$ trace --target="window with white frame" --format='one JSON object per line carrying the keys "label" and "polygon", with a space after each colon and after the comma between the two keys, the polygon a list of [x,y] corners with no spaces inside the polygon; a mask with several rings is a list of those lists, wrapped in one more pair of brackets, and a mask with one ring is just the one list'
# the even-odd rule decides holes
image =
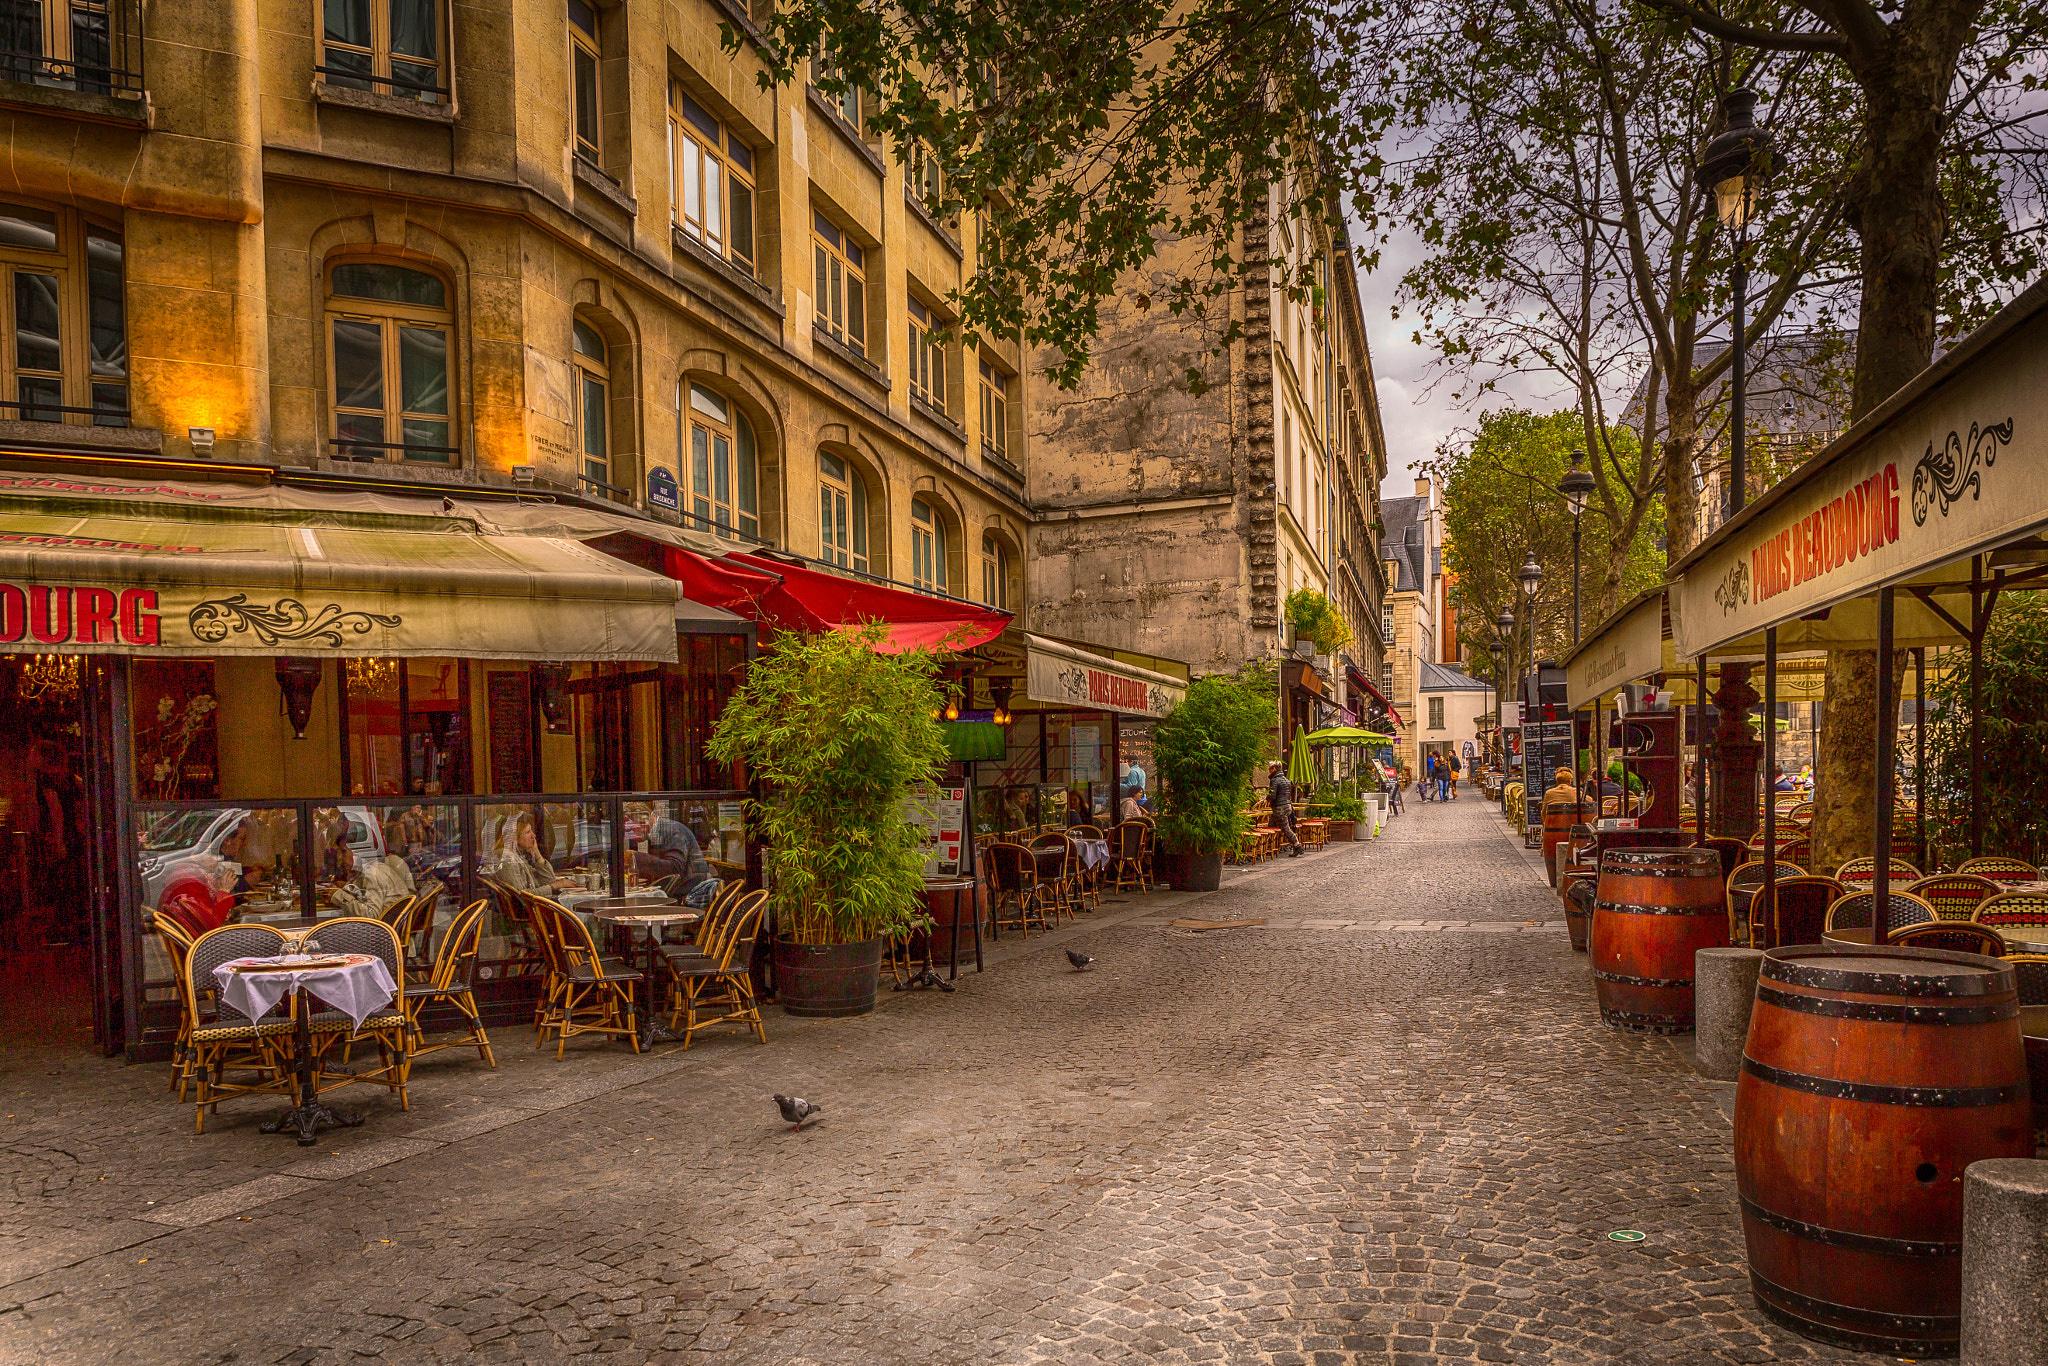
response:
{"label": "window with white frame", "polygon": [[601,335],[588,323],[580,319],[573,322],[572,337],[574,427],[582,478],[607,493],[615,492],[610,447],[610,382],[609,349]]}
{"label": "window with white frame", "polygon": [[929,500],[917,497],[911,504],[912,583],[916,588],[943,593],[948,591],[947,574],[947,540],[944,520]]}
{"label": "window with white frame", "polygon": [[1008,424],[1010,377],[990,360],[983,359],[978,364],[980,439],[983,449],[1006,460],[1009,455],[1009,433]]}
{"label": "window with white frame", "polygon": [[349,261],[330,268],[327,306],[332,442],[337,458],[359,460],[400,460],[447,464],[457,458],[452,431],[451,376],[453,317],[446,284],[437,274],[388,262]]}
{"label": "window with white frame", "polygon": [[823,212],[814,211],[814,308],[816,324],[835,339],[861,355],[866,353],[866,305],[867,271],[865,249]]}
{"label": "window with white frame", "polygon": [[602,59],[600,19],[597,9],[585,0],[567,0],[569,53],[571,84],[571,132],[576,155],[595,166],[603,167],[601,119],[603,113],[600,72]]}
{"label": "window with white frame", "polygon": [[753,148],[680,86],[671,82],[668,118],[671,164],[673,222],[688,235],[750,275],[757,275],[755,154]]}
{"label": "window with white frame", "polygon": [[725,396],[703,385],[687,384],[688,471],[691,482],[691,512],[699,521],[756,537],[760,535],[758,455],[752,426]]}
{"label": "window with white frame", "polygon": [[865,483],[859,471],[843,458],[830,452],[820,452],[820,522],[821,558],[827,562],[863,573],[869,572],[868,501]]}
{"label": "window with white frame", "polygon": [[329,86],[395,95],[427,104],[444,104],[450,99],[441,0],[322,0],[322,26],[317,76]]}
{"label": "window with white frame", "polygon": [[1010,610],[1010,581],[1012,569],[1012,558],[1005,540],[995,532],[986,532],[982,543],[983,565],[983,602],[1001,610]]}
{"label": "window with white frame", "polygon": [[908,354],[911,392],[913,396],[941,412],[947,411],[947,362],[945,346],[938,330],[944,325],[927,306],[913,296],[908,299]]}

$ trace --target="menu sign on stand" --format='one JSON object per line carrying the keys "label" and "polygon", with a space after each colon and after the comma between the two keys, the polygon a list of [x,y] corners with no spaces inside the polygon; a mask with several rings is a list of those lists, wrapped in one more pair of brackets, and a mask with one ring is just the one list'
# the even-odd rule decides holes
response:
{"label": "menu sign on stand", "polygon": [[489,673],[487,683],[490,769],[493,792],[520,793],[539,790],[533,764],[533,703],[531,682],[525,672],[496,671]]}
{"label": "menu sign on stand", "polygon": [[922,840],[926,851],[925,878],[930,879],[958,876],[962,867],[966,789],[962,787],[941,787],[924,790],[910,799],[908,813],[913,823],[923,828]]}
{"label": "menu sign on stand", "polygon": [[1525,784],[1525,842],[1532,848],[1539,839],[1543,823],[1542,796],[1554,782],[1557,771],[1573,767],[1574,726],[1570,719],[1559,721],[1527,723],[1523,728],[1523,767],[1527,780]]}

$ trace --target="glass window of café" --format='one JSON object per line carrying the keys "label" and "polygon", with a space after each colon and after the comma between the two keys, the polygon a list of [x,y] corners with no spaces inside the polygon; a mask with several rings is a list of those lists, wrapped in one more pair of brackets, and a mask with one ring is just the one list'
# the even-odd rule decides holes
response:
{"label": "glass window of caf\u00e9", "polygon": [[1024,835],[1080,823],[1108,827],[1116,818],[1116,785],[1112,767],[1116,751],[1117,718],[1108,713],[1085,711],[1019,711],[1006,733],[1006,755],[1002,761],[979,761],[975,766],[975,830],[981,836]]}
{"label": "glass window of caf\u00e9", "polygon": [[376,796],[465,794],[471,792],[470,667],[467,661],[436,657],[403,659],[365,658],[344,660],[339,668],[344,682],[341,704],[343,788],[351,794]]}

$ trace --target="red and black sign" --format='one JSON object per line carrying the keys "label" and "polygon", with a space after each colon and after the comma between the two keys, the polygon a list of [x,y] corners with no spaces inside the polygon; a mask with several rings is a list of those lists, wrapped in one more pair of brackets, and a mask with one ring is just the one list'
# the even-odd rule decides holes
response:
{"label": "red and black sign", "polygon": [[155,646],[161,641],[156,590],[140,588],[117,590],[99,587],[24,585],[0,580],[0,645],[31,643],[41,645],[110,645]]}

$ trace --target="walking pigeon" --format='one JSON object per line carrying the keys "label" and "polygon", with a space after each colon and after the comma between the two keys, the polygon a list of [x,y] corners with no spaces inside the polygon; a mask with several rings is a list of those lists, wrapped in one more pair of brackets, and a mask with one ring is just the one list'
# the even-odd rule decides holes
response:
{"label": "walking pigeon", "polygon": [[800,1128],[808,1118],[821,1112],[822,1107],[805,1099],[777,1094],[773,1098],[776,1102],[782,1118],[794,1128]]}
{"label": "walking pigeon", "polygon": [[1066,957],[1076,971],[1085,971],[1090,969],[1096,961],[1092,956],[1071,948],[1066,950]]}

